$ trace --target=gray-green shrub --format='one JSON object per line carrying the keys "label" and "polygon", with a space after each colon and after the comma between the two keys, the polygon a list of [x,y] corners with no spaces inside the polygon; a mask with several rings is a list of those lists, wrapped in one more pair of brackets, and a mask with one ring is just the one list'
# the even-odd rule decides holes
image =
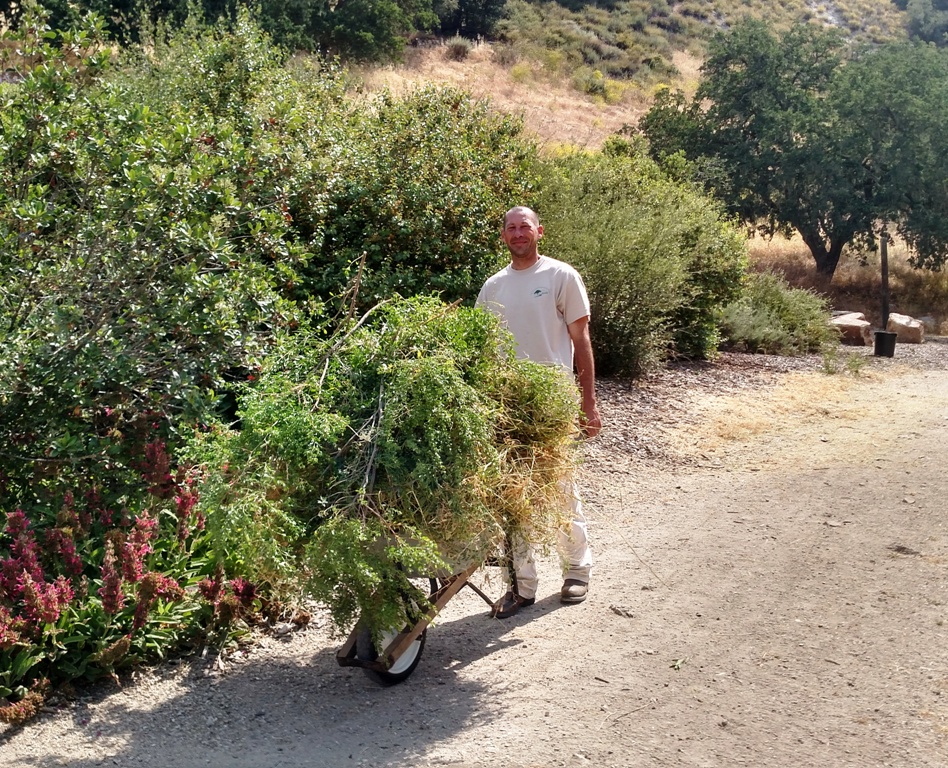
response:
{"label": "gray-green shrub", "polygon": [[473,45],[471,41],[459,35],[455,35],[445,42],[445,53],[447,58],[454,61],[463,61],[468,57],[473,49]]}
{"label": "gray-green shrub", "polygon": [[719,341],[715,312],[738,296],[746,265],[743,237],[720,216],[719,208],[691,188],[669,180],[636,146],[616,139],[602,153],[574,153],[548,161],[536,206],[545,230],[544,251],[577,267],[585,278],[592,306],[593,340],[598,369],[602,374],[639,375],[671,354],[697,358],[712,357]]}
{"label": "gray-green shrub", "polygon": [[748,276],[743,295],[721,311],[720,322],[726,345],[735,349],[767,354],[798,355],[820,351],[827,344],[839,338],[828,322],[829,316],[827,301],[812,291],[790,287],[781,277],[771,273],[755,273]]}

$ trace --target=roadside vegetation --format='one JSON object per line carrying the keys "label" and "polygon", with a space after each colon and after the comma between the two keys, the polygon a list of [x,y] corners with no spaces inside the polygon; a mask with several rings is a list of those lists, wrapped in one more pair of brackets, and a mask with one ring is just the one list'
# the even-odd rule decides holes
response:
{"label": "roadside vegetation", "polygon": [[723,209],[695,190],[669,179],[648,156],[642,142],[629,142],[617,137],[598,153],[573,152],[551,158],[544,164],[543,184],[536,203],[549,234],[544,239],[545,251],[580,268],[589,289],[596,329],[593,340],[598,371],[604,375],[639,376],[671,355],[697,359],[712,358],[720,341],[717,312],[740,295],[747,261],[743,235],[723,217]]}
{"label": "roadside vegetation", "polygon": [[[351,101],[344,94],[342,71],[326,63],[284,65],[285,57],[246,16],[231,27],[183,30],[146,51],[130,49],[117,60],[100,23],[55,35],[38,14],[26,18],[18,34],[22,81],[0,85],[0,359],[0,432],[2,445],[0,548],[0,694],[12,702],[0,716],[15,721],[36,713],[46,686],[109,675],[127,665],[227,641],[257,609],[278,611],[278,595],[253,562],[225,558],[216,510],[201,505],[203,468],[182,463],[178,454],[194,433],[241,412],[242,382],[255,382],[286,335],[305,333],[324,339],[350,327],[384,296],[438,293],[442,301],[468,300],[502,257],[489,222],[529,189],[531,148],[515,120],[495,116],[461,92],[431,88],[406,97]],[[362,436],[362,426],[354,423],[343,442]],[[253,541],[264,552],[268,538]]]}
{"label": "roadside vegetation", "polygon": [[[130,665],[234,642],[252,623],[290,616],[301,594],[320,599],[341,631],[360,615],[377,630],[401,621],[406,574],[485,555],[500,529],[554,530],[559,481],[573,471],[574,388],[549,371],[512,360],[508,340],[487,313],[469,308],[483,280],[507,259],[497,234],[503,212],[515,202],[535,206],[548,229],[548,252],[575,264],[586,274],[597,323],[596,352],[601,371],[628,381],[673,357],[712,358],[722,344],[782,353],[814,351],[826,340],[824,302],[776,278],[748,277],[744,231],[689,176],[685,160],[656,162],[641,138],[613,138],[602,151],[541,155],[519,122],[460,90],[430,86],[405,94],[350,94],[346,72],[334,58],[292,57],[245,11],[217,24],[152,25],[142,46],[128,30],[119,46],[96,16],[66,31],[51,31],[43,11],[27,3],[16,30],[5,33],[8,81],[0,84],[0,636],[0,719],[20,723],[37,713],[50,686],[113,675]],[[454,24],[470,29],[458,4]]]}

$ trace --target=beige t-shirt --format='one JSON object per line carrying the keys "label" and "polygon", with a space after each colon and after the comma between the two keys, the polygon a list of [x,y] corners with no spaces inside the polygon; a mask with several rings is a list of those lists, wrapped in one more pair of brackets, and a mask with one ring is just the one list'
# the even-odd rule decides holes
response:
{"label": "beige t-shirt", "polygon": [[590,306],[586,290],[580,275],[573,267],[563,262],[541,255],[539,261],[526,270],[514,270],[510,264],[485,281],[475,305],[490,310],[500,317],[515,339],[517,357],[540,363],[558,365],[571,372],[573,368],[573,349],[567,326],[590,313]]}

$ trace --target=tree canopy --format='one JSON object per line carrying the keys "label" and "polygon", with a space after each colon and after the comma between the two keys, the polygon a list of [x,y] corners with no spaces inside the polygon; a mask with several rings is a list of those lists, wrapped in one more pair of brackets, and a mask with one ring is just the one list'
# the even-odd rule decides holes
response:
{"label": "tree canopy", "polygon": [[917,264],[937,268],[948,254],[948,187],[948,139],[942,129],[948,108],[948,52],[921,43],[901,43],[850,51],[838,34],[820,27],[799,25],[780,38],[760,21],[745,21],[714,39],[696,96],[689,101],[679,92],[663,92],[639,126],[649,140],[653,156],[669,165],[678,152],[691,162],[690,172],[726,203],[732,213],[767,236],[797,231],[811,250],[819,272],[832,277],[844,247],[852,243],[872,245],[881,228],[891,225],[915,250]]}
{"label": "tree canopy", "polygon": [[[175,28],[196,15],[212,24],[222,17],[234,22],[241,9],[252,9],[262,27],[276,43],[291,50],[317,51],[353,60],[390,60],[398,57],[411,34],[438,28],[442,21],[464,32],[472,0],[463,0],[437,4],[429,0],[290,0],[283,2],[268,0],[252,3],[239,0],[45,0],[40,4],[49,11],[52,28],[63,29],[77,25],[84,13],[93,12],[105,18],[110,36],[124,43],[137,42],[148,36],[150,26],[165,23]],[[25,3],[0,2],[0,12],[16,25]],[[497,20],[497,12],[485,17],[491,25]],[[490,0],[480,0],[487,11],[491,9]]]}
{"label": "tree canopy", "polygon": [[908,17],[907,26],[909,34],[915,38],[942,46],[948,45],[948,0],[896,0],[896,5],[907,12]]}

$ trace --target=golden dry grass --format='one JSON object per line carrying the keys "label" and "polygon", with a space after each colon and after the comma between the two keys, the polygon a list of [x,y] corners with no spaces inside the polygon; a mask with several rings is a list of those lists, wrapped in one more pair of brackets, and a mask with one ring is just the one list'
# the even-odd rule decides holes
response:
{"label": "golden dry grass", "polygon": [[[826,374],[814,371],[793,373],[781,378],[777,386],[760,390],[750,397],[745,394],[708,396],[695,391],[688,407],[695,417],[666,433],[671,447],[682,455],[700,457],[722,466],[759,469],[774,468],[815,467],[844,456],[845,462],[853,465],[874,462],[878,456],[897,445],[901,435],[918,429],[922,420],[937,422],[948,401],[943,372],[924,372],[900,364],[876,368],[870,363],[857,377]],[[891,403],[896,400],[902,404],[897,414],[892,411]]]}
{"label": "golden dry grass", "polygon": [[[805,245],[798,237],[793,239],[775,238],[770,242],[754,236],[748,243],[752,266],[759,271],[768,271],[783,275],[792,286],[814,290],[827,298],[832,309],[863,312],[869,321],[881,326],[882,301],[881,296],[881,267],[878,253],[859,254],[845,251],[832,281],[828,282],[816,273],[813,259]],[[948,273],[914,269],[908,262],[908,250],[896,241],[889,249],[890,312],[897,312],[919,318],[930,317],[937,333],[948,334]]]}
{"label": "golden dry grass", "polygon": [[[540,64],[520,61],[512,66],[498,64],[494,46],[488,43],[477,43],[465,61],[452,61],[445,54],[446,46],[438,45],[409,49],[402,64],[355,70],[354,75],[370,93],[386,88],[398,94],[428,83],[438,83],[462,88],[478,99],[488,99],[498,111],[522,117],[527,131],[536,137],[542,148],[553,149],[563,145],[585,148],[598,148],[604,140],[627,124],[634,124],[647,108],[650,96],[639,91],[625,90],[619,103],[609,104],[586,95],[547,74]],[[683,53],[682,62],[689,61]]]}
{"label": "golden dry grass", "polygon": [[711,456],[728,454],[737,446],[743,447],[765,436],[777,434],[791,421],[797,424],[817,425],[829,417],[852,421],[866,416],[866,409],[851,399],[849,394],[853,388],[864,386],[871,374],[858,380],[844,377],[832,377],[807,372],[788,375],[779,386],[750,399],[745,396],[721,396],[705,399],[695,406],[698,416],[698,425],[690,424],[672,433],[670,442],[686,453],[698,452]]}

